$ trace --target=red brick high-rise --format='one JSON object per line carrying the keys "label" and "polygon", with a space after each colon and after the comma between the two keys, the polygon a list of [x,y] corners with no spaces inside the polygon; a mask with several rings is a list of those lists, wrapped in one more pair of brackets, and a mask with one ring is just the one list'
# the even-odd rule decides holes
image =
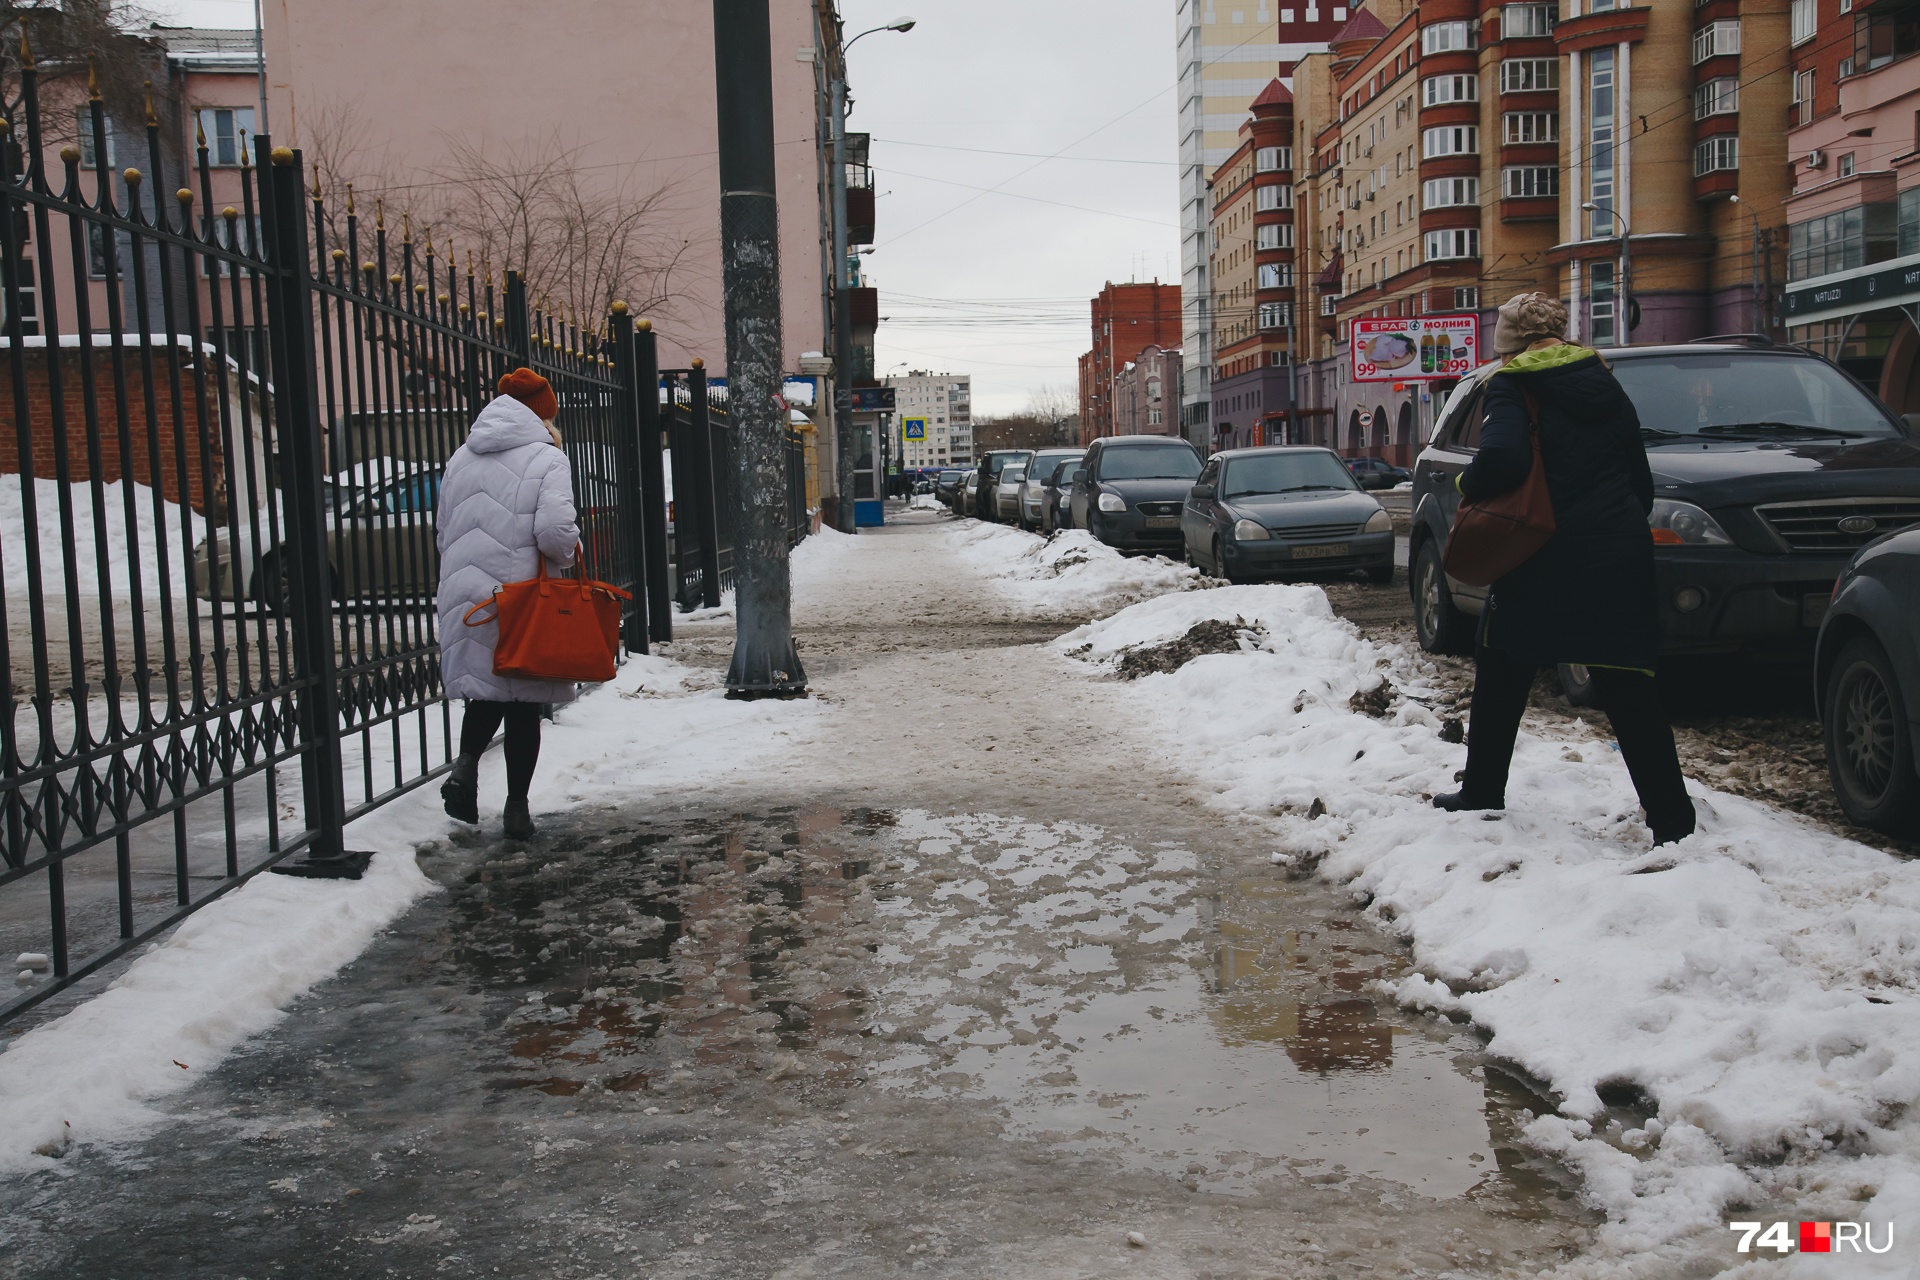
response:
{"label": "red brick high-rise", "polygon": [[1149,346],[1177,348],[1181,341],[1181,294],[1179,285],[1151,283],[1108,284],[1091,302],[1092,350],[1080,357],[1079,374],[1081,439],[1084,444],[1095,438],[1114,434],[1112,406],[1107,402],[1116,370]]}

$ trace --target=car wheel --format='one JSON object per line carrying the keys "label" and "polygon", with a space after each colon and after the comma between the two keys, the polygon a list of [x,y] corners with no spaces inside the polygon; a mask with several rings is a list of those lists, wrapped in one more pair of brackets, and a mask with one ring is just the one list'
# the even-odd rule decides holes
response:
{"label": "car wheel", "polygon": [[1431,653],[1452,654],[1466,652],[1471,642],[1473,619],[1455,606],[1445,577],[1438,545],[1431,538],[1422,542],[1409,578],[1417,637],[1423,649]]}
{"label": "car wheel", "polygon": [[1823,704],[1824,736],[1830,777],[1841,807],[1853,821],[1894,836],[1911,835],[1920,825],[1920,780],[1915,777],[1912,739],[1897,678],[1883,648],[1870,637],[1856,637],[1841,650],[1830,675]]}
{"label": "car wheel", "polygon": [[1598,705],[1596,688],[1591,670],[1585,664],[1558,664],[1557,670],[1560,687],[1569,704],[1575,707],[1592,707]]}
{"label": "car wheel", "polygon": [[1234,585],[1245,585],[1252,580],[1230,569],[1227,565],[1221,541],[1216,538],[1213,543],[1212,551],[1215,575]]}

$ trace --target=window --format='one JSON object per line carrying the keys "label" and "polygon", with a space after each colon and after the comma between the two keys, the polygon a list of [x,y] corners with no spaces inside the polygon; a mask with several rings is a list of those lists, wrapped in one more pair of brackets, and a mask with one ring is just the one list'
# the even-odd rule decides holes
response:
{"label": "window", "polygon": [[1474,24],[1467,22],[1442,22],[1423,27],[1421,33],[1423,55],[1431,55],[1455,51],[1469,50],[1475,47],[1474,36]]}
{"label": "window", "polygon": [[1258,287],[1262,289],[1292,288],[1292,268],[1290,264],[1261,264],[1258,268]]}
{"label": "window", "polygon": [[1509,145],[1518,144],[1553,142],[1558,140],[1558,112],[1510,112],[1503,115],[1503,128],[1504,142]]}
{"label": "window", "polygon": [[1423,208],[1434,209],[1462,205],[1476,205],[1479,199],[1478,178],[1465,177],[1461,178],[1432,179],[1423,183]]}
{"label": "window", "polygon": [[1554,90],[1559,87],[1559,60],[1555,58],[1535,58],[1531,59],[1510,59],[1502,61],[1500,72],[1500,92],[1504,93]]}
{"label": "window", "polygon": [[1714,56],[1739,54],[1741,50],[1740,25],[1739,20],[1724,20],[1711,23],[1694,31],[1692,62],[1696,65]]}
{"label": "window", "polygon": [[209,166],[232,167],[240,164],[242,151],[254,133],[254,109],[249,107],[205,107],[197,110],[198,126],[206,139]]}
{"label": "window", "polygon": [[1480,250],[1480,233],[1477,227],[1426,232],[1424,238],[1424,256],[1426,261],[1435,261],[1478,257]]}
{"label": "window", "polygon": [[1798,45],[1813,38],[1817,24],[1817,0],[1792,0],[1791,9],[1791,44]]}
{"label": "window", "polygon": [[1596,238],[1618,234],[1618,224],[1611,211],[1614,198],[1614,115],[1615,111],[1614,70],[1615,51],[1611,49],[1594,49],[1587,58],[1590,126],[1588,162],[1589,200],[1595,207],[1591,212],[1589,234]]}
{"label": "window", "polygon": [[1699,177],[1713,172],[1738,169],[1738,136],[1721,136],[1702,140],[1695,146],[1695,176]]}
{"label": "window", "polygon": [[1453,288],[1453,305],[1456,310],[1477,310],[1479,306],[1479,286],[1464,286]]}
{"label": "window", "polygon": [[1590,301],[1590,342],[1596,347],[1617,345],[1615,309],[1615,268],[1612,262],[1597,262],[1589,265]]}
{"label": "window", "polygon": [[[90,107],[82,107],[77,110],[77,134],[79,142],[81,168],[92,169],[98,167],[99,162],[96,155],[95,138]],[[104,163],[110,169],[116,165],[114,127],[111,117],[106,116],[102,122],[106,138],[107,153]]]}
{"label": "window", "polygon": [[1274,184],[1255,187],[1255,211],[1289,210],[1293,207],[1291,187],[1285,185]]}
{"label": "window", "polygon": [[1258,317],[1259,327],[1264,330],[1288,328],[1292,323],[1292,308],[1291,303],[1262,303],[1258,309]]}
{"label": "window", "polygon": [[1265,147],[1256,150],[1255,165],[1257,172],[1269,172],[1288,171],[1292,170],[1291,147]]}
{"label": "window", "polygon": [[1555,6],[1546,4],[1507,4],[1502,8],[1502,34],[1505,39],[1550,36],[1555,23]]}
{"label": "window", "polygon": [[[105,279],[108,273],[109,257],[108,243],[110,230],[100,223],[88,223],[89,277],[95,279]],[[123,270],[124,265],[116,252],[114,265],[117,271]]]}
{"label": "window", "polygon": [[1290,224],[1267,224],[1256,227],[1256,249],[1290,249],[1294,247],[1294,227]]}
{"label": "window", "polygon": [[1856,153],[1848,152],[1839,156],[1837,163],[1837,177],[1846,178],[1853,176],[1856,170]]}
{"label": "window", "polygon": [[1328,318],[1335,316],[1339,296],[1334,294],[1323,294],[1320,300],[1320,316]]}
{"label": "window", "polygon": [[1547,166],[1527,166],[1523,167],[1508,167],[1502,170],[1502,195],[1508,198],[1526,198],[1558,195],[1558,169]]}
{"label": "window", "polygon": [[1423,157],[1431,158],[1478,153],[1478,127],[1470,125],[1431,127],[1423,131]]}
{"label": "window", "polygon": [[1899,193],[1897,207],[1897,255],[1904,256],[1920,252],[1920,186]]}
{"label": "window", "polygon": [[1738,110],[1738,80],[1731,77],[1723,77],[1708,81],[1697,86],[1694,92],[1694,115],[1696,120],[1723,114],[1732,114]]}
{"label": "window", "polygon": [[1428,107],[1457,102],[1478,102],[1478,77],[1471,75],[1446,75],[1426,78],[1423,82],[1423,104]]}

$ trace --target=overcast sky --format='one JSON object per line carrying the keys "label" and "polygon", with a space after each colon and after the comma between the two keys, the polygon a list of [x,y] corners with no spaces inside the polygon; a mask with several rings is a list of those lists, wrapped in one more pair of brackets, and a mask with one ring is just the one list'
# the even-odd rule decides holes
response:
{"label": "overcast sky", "polygon": [[[849,35],[904,15],[918,19],[913,32],[870,34],[851,51],[852,130],[872,133],[878,203],[876,251],[868,261],[869,281],[880,290],[879,371],[899,366],[973,374],[976,414],[1015,412],[1042,386],[1075,389],[1077,356],[1090,345],[1088,302],[1107,280],[1179,280],[1173,0],[841,0]],[[145,6],[184,22],[251,27],[253,0],[143,0]],[[691,15],[707,7],[681,0]]]}

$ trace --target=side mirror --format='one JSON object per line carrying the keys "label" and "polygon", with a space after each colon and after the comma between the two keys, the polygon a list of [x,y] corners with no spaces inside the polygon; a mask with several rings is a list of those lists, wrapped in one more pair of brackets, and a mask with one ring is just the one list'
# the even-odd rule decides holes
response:
{"label": "side mirror", "polygon": [[1213,498],[1215,494],[1215,486],[1210,484],[1196,484],[1191,488],[1190,495],[1195,500],[1208,500]]}
{"label": "side mirror", "polygon": [[1086,479],[1087,473],[1085,468],[1079,468],[1074,470],[1070,478],[1070,482],[1077,485]]}

